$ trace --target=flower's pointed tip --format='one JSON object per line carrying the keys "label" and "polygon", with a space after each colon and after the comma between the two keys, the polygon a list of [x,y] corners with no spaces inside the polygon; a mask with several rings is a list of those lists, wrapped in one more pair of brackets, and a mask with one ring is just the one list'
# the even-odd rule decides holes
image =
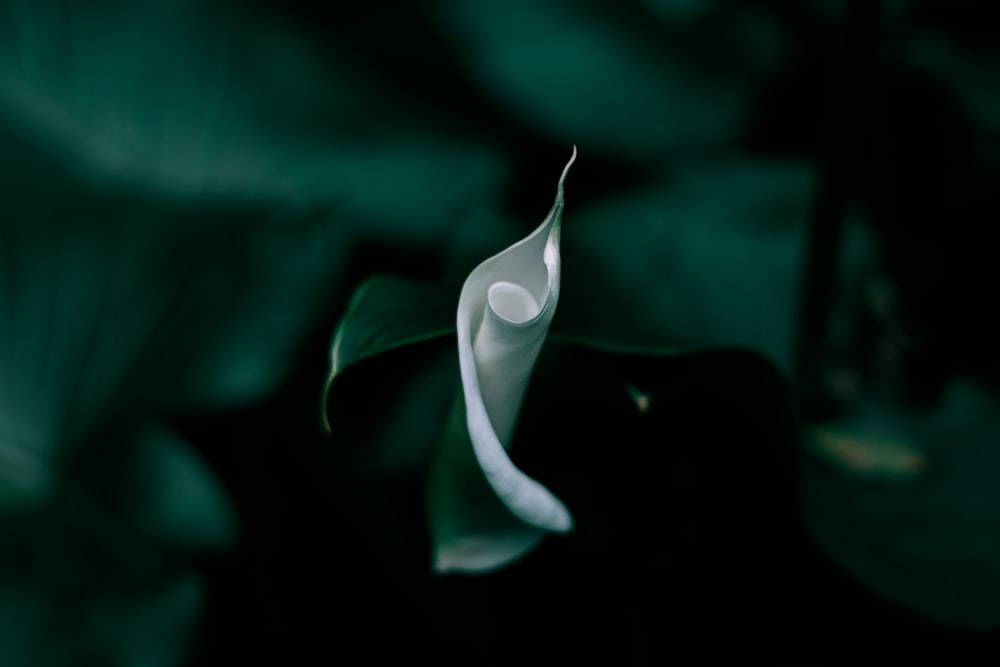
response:
{"label": "flower's pointed tip", "polygon": [[564,183],[569,170],[577,158],[577,154],[578,154],[576,145],[574,143],[571,157],[565,166],[558,183],[558,191],[559,199],[561,200],[563,196]]}
{"label": "flower's pointed tip", "polygon": [[561,225],[561,215],[564,204],[564,184],[570,168],[574,163],[577,157],[577,148],[574,143],[572,155],[564,168],[557,185],[557,193],[554,204],[549,216],[544,224],[552,224],[553,229],[552,234],[556,244],[558,244],[559,232]]}

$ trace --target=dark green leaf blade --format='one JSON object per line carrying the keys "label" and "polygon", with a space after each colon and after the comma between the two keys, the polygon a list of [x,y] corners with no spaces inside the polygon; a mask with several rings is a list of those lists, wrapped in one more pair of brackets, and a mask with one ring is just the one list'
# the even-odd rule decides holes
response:
{"label": "dark green leaf blade", "polygon": [[322,419],[325,432],[330,433],[326,404],[333,381],[345,369],[367,358],[398,348],[454,333],[458,291],[449,284],[425,284],[392,275],[375,275],[362,282],[352,295],[348,306],[335,331],[330,347],[330,367],[322,395]]}
{"label": "dark green leaf blade", "polygon": [[879,594],[939,623],[989,630],[1000,626],[1000,579],[996,574],[996,563],[1000,562],[1000,545],[997,508],[1000,502],[995,479],[998,457],[997,440],[1000,435],[1000,412],[995,394],[966,378],[956,378],[946,389],[939,402],[924,412],[905,411],[866,395],[842,418],[821,426],[844,437],[893,439],[910,450],[906,459],[896,453],[896,462],[911,466],[925,456],[926,474],[892,479],[876,468],[884,465],[884,457],[866,453],[874,479],[858,484],[859,475],[832,475],[826,466],[807,461],[803,469],[803,514],[814,538],[839,564]]}
{"label": "dark green leaf blade", "polygon": [[[746,66],[757,60],[751,53],[730,54],[723,68],[715,67],[680,40],[654,40],[630,30],[626,12],[613,12],[588,4],[561,2],[480,2],[475,5],[454,0],[434,3],[430,15],[463,56],[460,62],[475,83],[501,107],[563,142],[582,141],[592,148],[638,159],[658,158],[671,151],[695,145],[719,144],[737,135],[747,120],[749,94],[755,80],[768,68],[763,63]],[[718,61],[724,51],[721,44],[712,51]]]}

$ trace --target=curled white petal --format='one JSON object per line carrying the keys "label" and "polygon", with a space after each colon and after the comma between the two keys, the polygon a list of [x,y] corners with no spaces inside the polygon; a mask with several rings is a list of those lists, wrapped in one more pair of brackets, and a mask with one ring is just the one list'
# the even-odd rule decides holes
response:
{"label": "curled white petal", "polygon": [[[465,281],[458,305],[457,332],[466,424],[474,460],[489,490],[458,490],[447,504],[443,512],[452,516],[437,517],[439,524],[448,524],[435,535],[435,566],[437,570],[483,571],[501,566],[531,550],[546,532],[570,532],[574,522],[566,506],[545,487],[519,470],[507,454],[530,377],[558,303],[560,276],[559,239],[565,177],[576,156],[575,150],[559,181],[556,200],[545,221],[526,238],[477,266]],[[461,460],[461,454],[452,453],[451,461]]]}

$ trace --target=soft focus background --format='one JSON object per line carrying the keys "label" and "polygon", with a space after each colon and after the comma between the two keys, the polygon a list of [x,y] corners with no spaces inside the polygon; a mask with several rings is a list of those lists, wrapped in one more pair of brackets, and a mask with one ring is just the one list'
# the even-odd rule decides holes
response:
{"label": "soft focus background", "polygon": [[[572,663],[607,664],[841,664],[947,656],[953,664],[996,664],[1000,656],[1000,382],[990,224],[1000,219],[1000,48],[987,3],[920,0],[434,0],[340,4],[259,0],[0,0],[0,666],[166,666],[234,663],[311,664],[429,659],[438,664]],[[542,353],[512,452],[516,463],[567,502],[579,525],[570,537],[551,537],[522,562],[488,577],[432,577],[423,504],[425,472],[459,382],[453,339],[448,336],[374,356],[345,370],[328,397],[331,434],[319,428],[330,337],[360,282],[374,274],[392,274],[429,285],[447,314],[465,271],[537,226],[550,206],[559,174],[575,143],[581,154],[567,181],[559,329],[613,346],[614,353],[552,343]],[[366,325],[431,327],[435,319],[413,302]]]}

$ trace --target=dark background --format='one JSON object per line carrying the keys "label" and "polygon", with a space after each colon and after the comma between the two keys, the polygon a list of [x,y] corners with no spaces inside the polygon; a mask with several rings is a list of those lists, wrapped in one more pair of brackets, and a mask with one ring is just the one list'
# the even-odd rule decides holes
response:
{"label": "dark background", "polygon": [[[765,664],[863,664],[933,657],[961,664],[995,664],[1000,620],[1000,540],[996,539],[997,331],[991,311],[994,269],[986,230],[997,217],[998,51],[984,3],[884,2],[439,2],[306,3],[0,3],[0,383],[0,665],[286,664],[429,659],[439,663],[705,664],[754,659]],[[537,226],[551,203],[557,178],[574,142],[581,154],[566,183],[561,321],[580,336],[620,343],[621,354],[551,343],[542,352],[511,452],[516,464],[567,502],[578,523],[573,535],[549,537],[525,559],[486,577],[433,576],[423,503],[426,467],[459,383],[453,337],[389,351],[346,369],[326,402],[334,432],[323,435],[318,416],[331,336],[361,280],[383,272],[454,287],[454,278]],[[708,348],[684,355],[642,354],[650,346]],[[638,411],[626,386],[650,396],[649,412]]]}

